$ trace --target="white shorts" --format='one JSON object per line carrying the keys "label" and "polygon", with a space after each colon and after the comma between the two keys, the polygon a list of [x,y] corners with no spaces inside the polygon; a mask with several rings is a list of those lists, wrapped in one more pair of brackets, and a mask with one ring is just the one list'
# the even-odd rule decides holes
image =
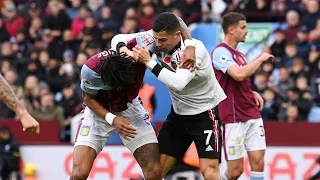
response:
{"label": "white shorts", "polygon": [[[75,146],[82,145],[91,147],[96,150],[96,153],[99,154],[102,150],[107,140],[112,134],[116,132],[115,127],[108,124],[105,119],[101,118],[96,115],[86,106],[82,115],[82,120],[79,126],[76,139]],[[138,148],[146,144],[153,143],[158,143],[158,141],[154,130],[152,126],[147,112],[143,106],[138,98],[135,98],[132,103],[128,103],[128,108],[124,111],[118,113],[114,113],[115,115],[123,117],[127,119],[132,126],[136,129],[137,135],[129,141],[121,137],[123,143],[132,153]]]}
{"label": "white shorts", "polygon": [[258,119],[254,119],[243,122],[233,123],[223,124],[223,142],[224,152],[226,160],[234,160],[244,158],[246,151],[250,151],[265,150],[266,148],[266,140],[262,117]]}

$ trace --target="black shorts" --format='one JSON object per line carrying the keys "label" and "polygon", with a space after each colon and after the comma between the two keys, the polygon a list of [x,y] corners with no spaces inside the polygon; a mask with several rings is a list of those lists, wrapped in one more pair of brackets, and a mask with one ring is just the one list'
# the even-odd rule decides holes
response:
{"label": "black shorts", "polygon": [[186,151],[194,140],[197,149],[199,158],[208,158],[219,159],[219,163],[221,160],[221,145],[222,141],[221,128],[221,122],[215,118],[215,113],[214,109],[212,109],[196,115],[177,115],[171,107],[171,111],[159,132],[158,138],[160,150],[160,153],[168,155],[174,157],[178,159],[183,157]]}

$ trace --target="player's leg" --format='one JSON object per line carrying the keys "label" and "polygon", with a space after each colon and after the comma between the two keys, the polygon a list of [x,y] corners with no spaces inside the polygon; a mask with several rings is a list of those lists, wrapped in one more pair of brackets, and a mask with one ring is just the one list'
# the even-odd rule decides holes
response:
{"label": "player's leg", "polygon": [[193,120],[190,124],[189,132],[193,138],[194,141],[197,148],[198,155],[200,159],[200,170],[205,180],[220,180],[220,172],[219,165],[221,158],[221,142],[222,144],[221,125],[219,120],[215,119],[215,113],[213,109],[194,116]]}
{"label": "player's leg", "polygon": [[263,121],[260,117],[260,119],[250,120],[250,128],[248,129],[245,141],[245,147],[248,153],[248,156],[251,169],[251,180],[263,180],[264,178],[264,158],[266,146],[265,132],[264,130]]}
{"label": "player's leg", "polygon": [[161,180],[160,174],[161,175],[160,163],[159,152],[159,148],[158,143],[149,143],[151,144],[146,144],[136,149],[133,154],[138,163],[142,169],[144,176],[145,180]]}
{"label": "player's leg", "polygon": [[88,177],[95,159],[97,154],[95,149],[94,149],[91,147],[83,145],[77,145],[79,146],[75,146],[73,154],[73,161],[72,174],[71,174],[69,179],[72,180],[86,180]]}
{"label": "player's leg", "polygon": [[121,138],[125,146],[132,152],[134,156],[141,168],[143,172],[144,176],[146,180],[160,180],[160,175],[161,171],[160,166],[160,159],[158,141],[154,130],[150,122],[150,120],[146,110],[142,106],[140,101],[134,100],[132,105],[130,105],[128,109],[120,114],[127,119],[132,126],[136,129],[137,135],[132,139],[128,140]]}
{"label": "player's leg", "polygon": [[163,124],[159,132],[158,137],[160,153],[161,176],[163,178],[164,178],[168,171],[173,167],[176,162],[176,159],[179,159],[183,157],[188,148],[192,142],[191,136],[188,135],[187,130],[185,127],[185,123],[183,118],[180,116],[174,113],[173,109],[171,109],[171,111],[167,118],[167,119]]}
{"label": "player's leg", "polygon": [[222,175],[222,179],[225,180],[235,180],[239,178],[242,174],[243,173],[243,169],[245,150],[244,143],[246,131],[246,123],[240,122],[238,123],[231,123],[223,125],[223,142],[225,158],[227,162],[227,171],[223,174]]}
{"label": "player's leg", "polygon": [[73,159],[72,173],[69,179],[72,180],[86,180],[88,177],[95,159],[97,155],[101,152],[104,146],[107,139],[114,130],[114,128],[102,120],[100,120],[86,107],[86,111],[77,133],[76,141],[74,150]]}

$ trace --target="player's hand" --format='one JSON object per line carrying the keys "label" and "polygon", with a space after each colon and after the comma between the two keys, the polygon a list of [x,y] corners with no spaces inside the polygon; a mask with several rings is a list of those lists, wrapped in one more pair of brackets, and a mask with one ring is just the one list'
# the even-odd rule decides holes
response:
{"label": "player's hand", "polygon": [[40,132],[40,126],[38,122],[27,112],[25,113],[24,114],[20,116],[20,120],[23,127],[23,131],[29,133],[34,133],[39,134]]}
{"label": "player's hand", "polygon": [[264,106],[264,101],[262,97],[261,98],[260,94],[254,91],[253,92],[257,106],[258,106],[260,111],[262,111],[262,110]]}
{"label": "player's hand", "polygon": [[151,60],[151,57],[149,49],[145,46],[140,47],[140,46],[137,45],[132,49],[134,53],[138,55],[138,58],[140,62],[145,63]]}
{"label": "player's hand", "polygon": [[134,138],[137,133],[136,132],[135,127],[134,129],[127,120],[121,117],[117,116],[116,116],[113,121],[113,125],[117,128],[120,135],[121,136],[125,139],[129,141],[131,140],[128,138]]}
{"label": "player's hand", "polygon": [[127,48],[126,46],[123,46],[119,49],[120,53],[123,52],[127,54],[127,55],[131,57],[132,62],[135,63],[138,61],[138,57],[137,54],[136,54],[132,51]]}
{"label": "player's hand", "polygon": [[268,53],[265,52],[261,54],[259,58],[262,62],[269,61],[273,61],[274,57],[274,56]]}
{"label": "player's hand", "polygon": [[189,46],[188,46],[183,54],[181,58],[181,65],[178,67],[182,68],[191,69],[191,71],[194,71],[196,68],[196,62],[195,47]]}

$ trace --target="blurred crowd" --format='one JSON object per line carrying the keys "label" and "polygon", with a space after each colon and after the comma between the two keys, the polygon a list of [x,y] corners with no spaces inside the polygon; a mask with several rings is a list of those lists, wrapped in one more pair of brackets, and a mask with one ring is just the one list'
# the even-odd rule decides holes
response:
{"label": "blurred crowd", "polygon": [[[264,119],[293,121],[298,120],[307,120],[311,113],[316,111],[320,103],[320,72],[319,49],[320,27],[319,1],[315,0],[197,0],[0,0],[0,46],[0,72],[10,84],[20,99],[35,118],[43,120],[59,120],[63,132],[69,132],[71,118],[81,111],[81,91],[79,81],[81,68],[88,58],[103,49],[110,48],[110,41],[116,33],[132,33],[151,29],[154,17],[159,13],[166,11],[172,12],[183,19],[188,26],[193,23],[206,22],[204,23],[219,22],[223,14],[230,11],[236,11],[244,13],[248,18],[248,22],[279,22],[288,24],[287,29],[278,29],[275,33],[276,40],[273,45],[264,49],[276,55],[276,61],[272,63],[266,63],[253,79],[255,90],[259,92],[265,100],[265,107],[263,111]],[[2,103],[0,103],[0,118],[15,118],[15,114]],[[61,140],[69,140],[68,133],[64,133]],[[319,119],[320,113],[313,117]]]}

